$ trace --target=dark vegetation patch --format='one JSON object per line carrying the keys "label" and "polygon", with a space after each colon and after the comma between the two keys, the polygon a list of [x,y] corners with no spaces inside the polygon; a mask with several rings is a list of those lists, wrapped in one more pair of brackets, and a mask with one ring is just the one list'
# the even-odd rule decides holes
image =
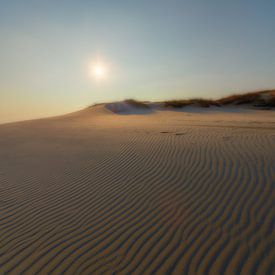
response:
{"label": "dark vegetation patch", "polygon": [[275,90],[263,90],[265,91],[260,91],[247,93],[243,94],[235,94],[219,99],[215,100],[211,99],[204,99],[200,98],[181,100],[170,100],[162,102],[163,107],[180,108],[190,106],[202,107],[207,108],[211,106],[215,106],[219,107],[229,105],[249,105],[258,108],[267,108],[267,109],[275,107]]}
{"label": "dark vegetation patch", "polygon": [[[213,106],[221,107],[222,106],[233,105],[237,106],[242,105],[247,105],[258,108],[265,109],[270,109],[275,107],[275,90],[266,90],[260,91],[247,93],[243,94],[235,94],[215,100],[211,99],[195,98],[194,99],[172,100],[161,102],[152,103],[144,101],[140,101],[133,99],[126,99],[124,102],[138,109],[145,109],[149,110],[154,104],[158,104],[159,107],[172,108],[180,108],[188,106],[191,106],[207,108]],[[104,103],[100,103],[92,105],[95,106],[101,105]]]}
{"label": "dark vegetation patch", "polygon": [[228,105],[250,105],[254,107],[265,108],[270,108],[275,107],[275,90],[264,90],[266,91],[261,91],[242,94],[236,94],[225,97],[217,100],[208,99],[204,99],[198,98],[199,99],[176,100],[171,100],[163,102],[163,106],[165,107],[180,108],[188,106],[206,107],[215,106],[219,106],[217,107]]}
{"label": "dark vegetation patch", "polygon": [[124,102],[136,108],[150,109],[149,108],[149,107],[146,103],[146,102],[139,101],[132,99],[126,99]]}
{"label": "dark vegetation patch", "polygon": [[201,99],[200,98],[198,99],[180,100],[173,100],[165,101],[164,103],[164,107],[183,108],[181,107],[191,106],[204,107],[206,108],[212,106],[221,106],[221,104],[217,101],[213,100]]}
{"label": "dark vegetation patch", "polygon": [[218,100],[221,105],[244,105],[246,104],[251,105],[255,107],[275,107],[275,90],[265,90],[267,91],[262,91],[243,94],[237,94],[222,98]]}

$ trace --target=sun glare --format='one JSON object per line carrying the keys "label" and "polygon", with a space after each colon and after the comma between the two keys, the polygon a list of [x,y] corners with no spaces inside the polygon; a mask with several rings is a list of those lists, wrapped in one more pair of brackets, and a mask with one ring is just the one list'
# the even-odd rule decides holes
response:
{"label": "sun glare", "polygon": [[107,69],[105,65],[101,63],[97,63],[92,65],[92,73],[93,77],[97,78],[95,79],[100,79],[105,78],[107,73]]}

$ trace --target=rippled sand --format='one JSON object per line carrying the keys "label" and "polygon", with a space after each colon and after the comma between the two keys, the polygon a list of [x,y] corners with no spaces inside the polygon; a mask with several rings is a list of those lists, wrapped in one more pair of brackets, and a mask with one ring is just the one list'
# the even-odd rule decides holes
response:
{"label": "rippled sand", "polygon": [[184,112],[160,111],[144,114],[114,114],[102,105],[61,117],[9,124],[0,126],[0,274],[9,274],[126,274],[272,274],[274,270],[273,262],[275,258],[273,231],[274,226],[275,146],[275,112],[250,110],[188,110]]}

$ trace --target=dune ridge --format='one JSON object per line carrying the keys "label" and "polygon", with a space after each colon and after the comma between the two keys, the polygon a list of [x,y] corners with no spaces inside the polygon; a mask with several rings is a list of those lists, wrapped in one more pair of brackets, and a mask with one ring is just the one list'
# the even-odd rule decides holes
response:
{"label": "dune ridge", "polygon": [[101,105],[69,115],[43,120],[9,124],[0,126],[0,269],[3,274],[196,274],[272,274],[274,270],[273,260],[275,256],[273,232],[274,226],[273,208],[275,176],[275,115],[273,111],[261,111],[253,110],[244,113],[220,112],[181,112],[157,111],[144,115],[140,113],[122,116],[115,114],[108,106]]}
{"label": "dune ridge", "polygon": [[[124,113],[128,114],[132,113],[137,114],[151,113],[157,109],[165,110],[166,109],[183,109],[187,107],[200,107],[204,108],[215,107],[225,107],[229,106],[234,107],[238,107],[262,109],[274,109],[275,105],[275,90],[263,90],[259,91],[251,92],[240,94],[233,94],[222,98],[216,99],[195,98],[187,99],[179,99],[156,102],[145,101],[141,101],[133,99],[127,99],[123,101],[119,102],[105,103],[106,108],[115,113]],[[100,105],[101,104],[96,104],[92,106]]]}

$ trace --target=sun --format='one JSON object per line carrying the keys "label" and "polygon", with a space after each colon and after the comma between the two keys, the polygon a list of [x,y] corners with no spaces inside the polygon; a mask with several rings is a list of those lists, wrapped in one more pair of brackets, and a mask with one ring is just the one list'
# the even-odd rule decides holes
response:
{"label": "sun", "polygon": [[102,79],[106,77],[107,73],[107,68],[104,64],[100,63],[96,63],[92,65],[92,75],[97,79]]}
{"label": "sun", "polygon": [[94,67],[94,73],[96,77],[100,78],[104,76],[105,74],[105,69],[102,65],[98,64]]}

